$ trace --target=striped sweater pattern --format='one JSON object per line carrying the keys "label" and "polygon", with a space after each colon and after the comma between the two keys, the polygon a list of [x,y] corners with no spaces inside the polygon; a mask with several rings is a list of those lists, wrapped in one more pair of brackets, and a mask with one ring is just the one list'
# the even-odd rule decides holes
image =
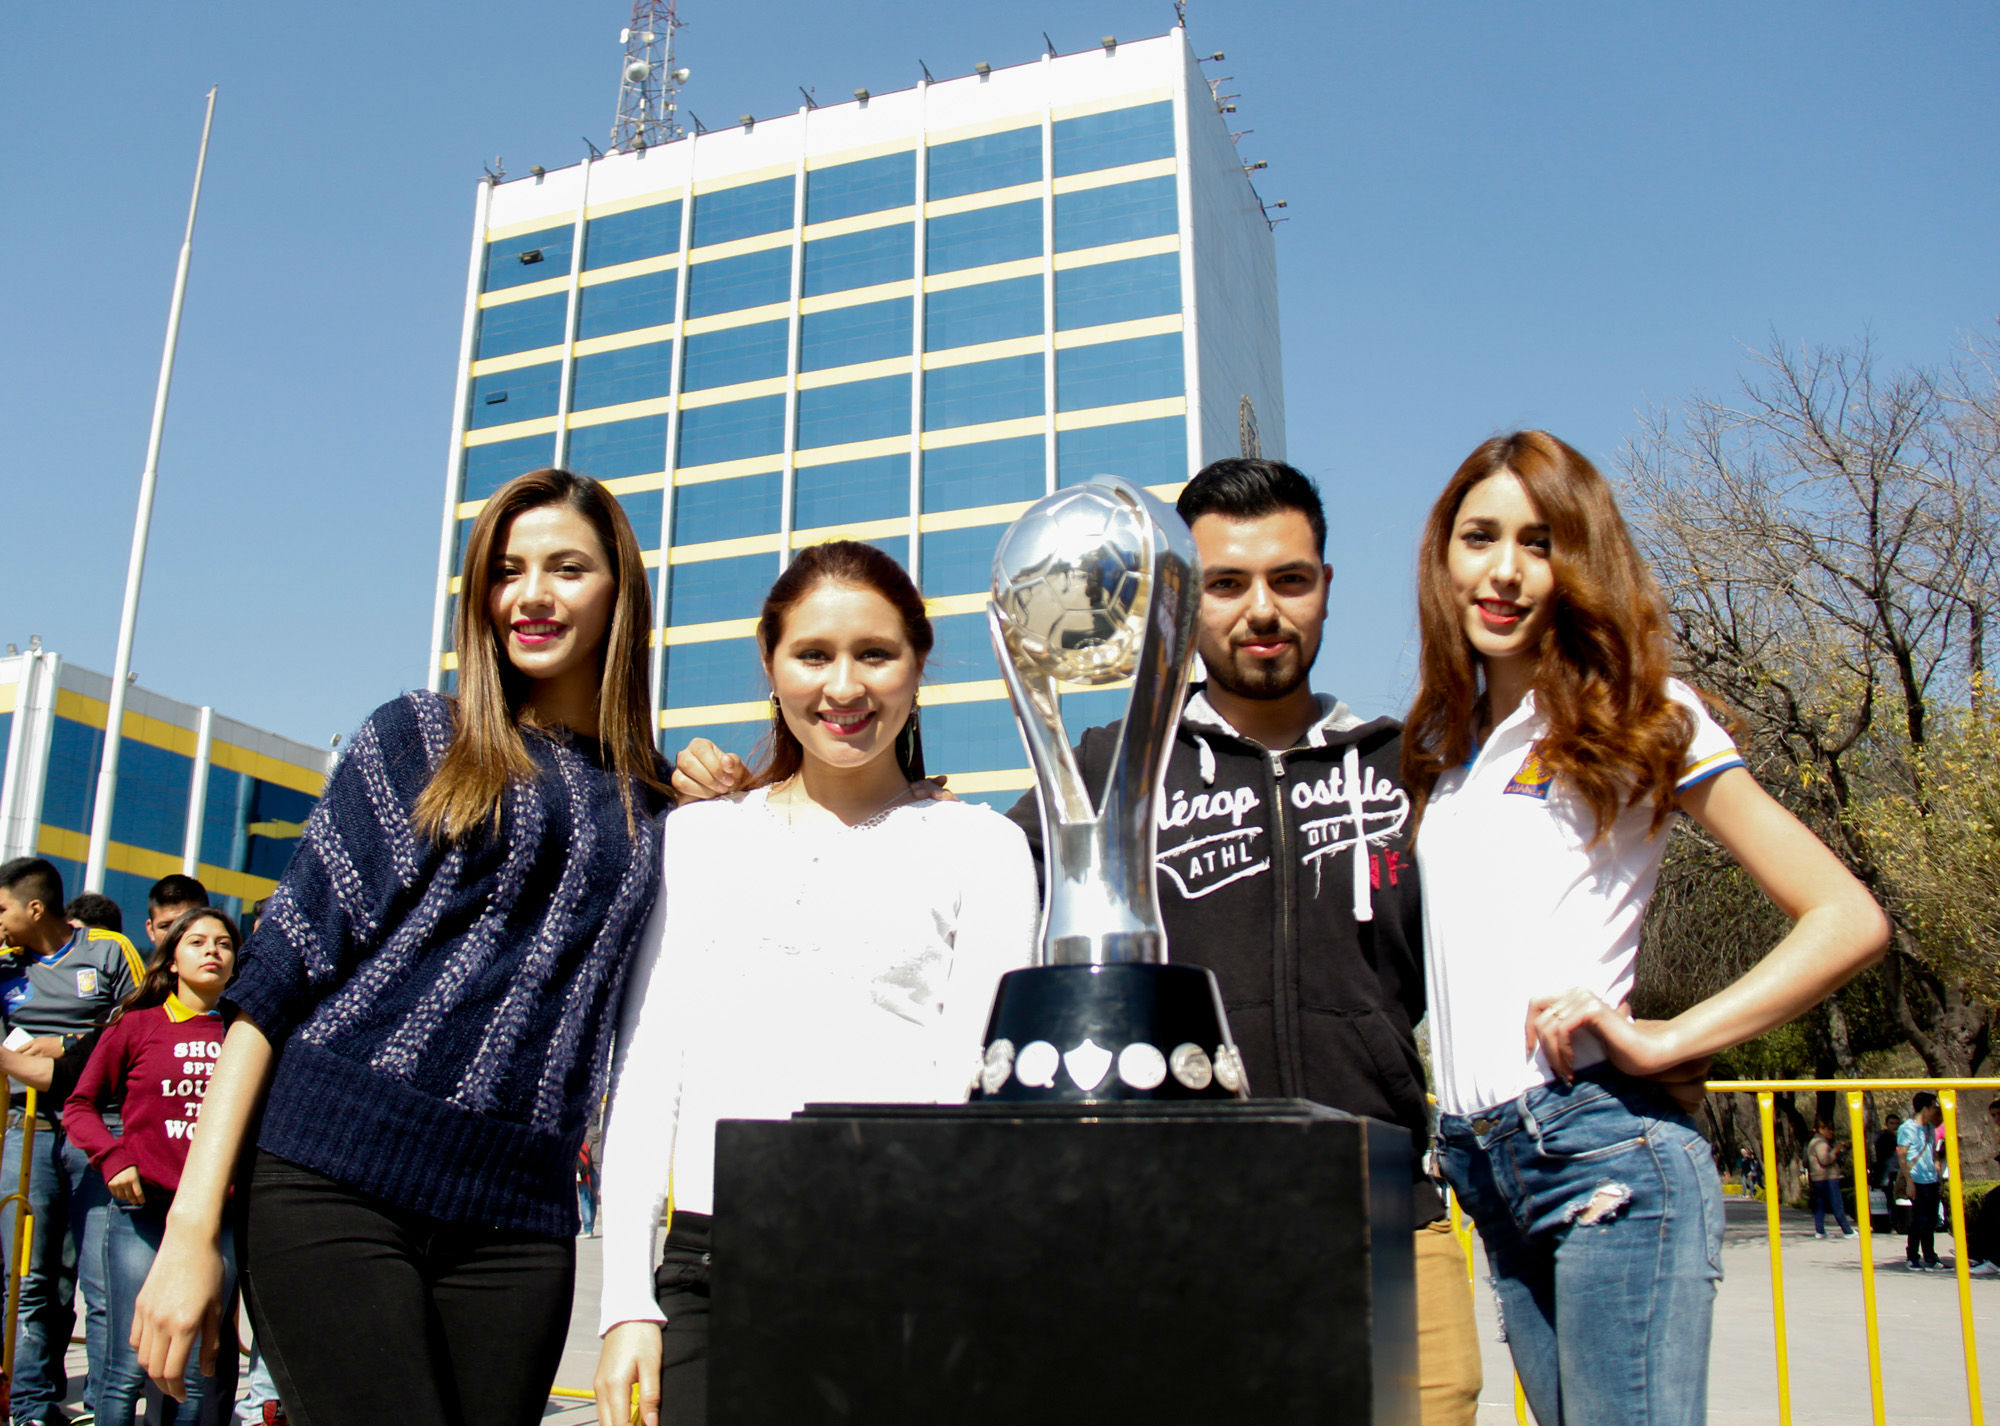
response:
{"label": "striped sweater pattern", "polygon": [[628,957],[657,892],[661,802],[640,788],[638,836],[628,835],[616,775],[602,767],[593,740],[529,732],[526,740],[539,777],[508,789],[499,828],[438,845],[415,831],[414,808],[452,736],[452,704],[442,696],[417,691],[375,710],[338,765],[246,950],[228,997],[280,1050],[257,1142],[264,1150],[397,1206],[441,1221],[556,1236],[578,1229],[572,1167],[592,1105],[600,1102]]}

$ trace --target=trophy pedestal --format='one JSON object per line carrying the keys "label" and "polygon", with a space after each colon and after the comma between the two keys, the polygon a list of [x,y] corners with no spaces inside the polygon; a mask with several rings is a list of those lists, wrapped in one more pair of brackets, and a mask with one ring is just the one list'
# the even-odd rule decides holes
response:
{"label": "trophy pedestal", "polygon": [[808,1422],[957,1423],[1213,1421],[1399,1423],[1417,1419],[1410,1140],[1404,1129],[1298,1101],[933,1106],[812,1106],[791,1121],[726,1121],[718,1126],[709,1418],[719,1426]]}

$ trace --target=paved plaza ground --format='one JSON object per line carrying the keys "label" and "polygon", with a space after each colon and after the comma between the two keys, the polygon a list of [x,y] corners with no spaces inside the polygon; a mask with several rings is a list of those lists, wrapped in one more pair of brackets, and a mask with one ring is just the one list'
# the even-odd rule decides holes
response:
{"label": "paved plaza ground", "polygon": [[[1794,1420],[1812,1426],[1866,1426],[1871,1420],[1858,1239],[1813,1239],[1810,1213],[1784,1212],[1782,1238]],[[1873,1242],[1887,1418],[1899,1426],[1960,1426],[1970,1420],[1961,1346],[1956,1274],[1906,1274],[1901,1237],[1878,1233]],[[1731,1198],[1711,1360],[1710,1426],[1767,1426],[1778,1421],[1769,1267],[1762,1204]],[[601,1239],[579,1239],[576,1301],[558,1386],[588,1389],[596,1358],[596,1304],[601,1275]],[[1483,1286],[1474,1298],[1482,1335],[1486,1380],[1477,1420],[1480,1426],[1506,1426],[1514,1421],[1511,1371],[1505,1346],[1495,1339],[1492,1299]],[[2000,1278],[1971,1281],[1987,1413],[2000,1415]],[[582,1426],[596,1419],[590,1402],[553,1399],[543,1420],[550,1426]],[[84,1365],[80,1345],[71,1350],[70,1371],[80,1382]],[[1938,1249],[1951,1262],[1950,1240],[1940,1235]]]}

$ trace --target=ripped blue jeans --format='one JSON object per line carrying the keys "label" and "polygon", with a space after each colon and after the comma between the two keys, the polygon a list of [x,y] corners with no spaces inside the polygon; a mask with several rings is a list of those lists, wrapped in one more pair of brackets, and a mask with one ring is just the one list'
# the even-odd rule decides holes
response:
{"label": "ripped blue jeans", "polygon": [[1541,1425],[1699,1426],[1705,1421],[1711,1323],[1723,1232],[1722,1190],[1709,1147],[1688,1117],[1652,1086],[1602,1065],[1580,1072],[1574,1083],[1543,1085],[1479,1116],[1442,1115],[1439,1124],[1439,1166],[1482,1233],[1510,1351],[1530,1405]]}

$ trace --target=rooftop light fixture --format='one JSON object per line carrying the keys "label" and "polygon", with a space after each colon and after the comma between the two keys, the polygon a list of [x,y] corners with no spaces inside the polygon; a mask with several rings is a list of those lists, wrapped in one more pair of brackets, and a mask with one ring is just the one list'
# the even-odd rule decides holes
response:
{"label": "rooftop light fixture", "polygon": [[870,91],[865,87],[859,87],[853,90],[854,99],[862,104],[866,104],[870,97]]}
{"label": "rooftop light fixture", "polygon": [[983,60],[974,64],[974,71],[983,78],[989,75],[991,71],[991,65]]}
{"label": "rooftop light fixture", "polygon": [[1111,35],[1106,35],[1101,38],[1100,42],[1107,55],[1115,52],[1117,45],[1116,37]]}

